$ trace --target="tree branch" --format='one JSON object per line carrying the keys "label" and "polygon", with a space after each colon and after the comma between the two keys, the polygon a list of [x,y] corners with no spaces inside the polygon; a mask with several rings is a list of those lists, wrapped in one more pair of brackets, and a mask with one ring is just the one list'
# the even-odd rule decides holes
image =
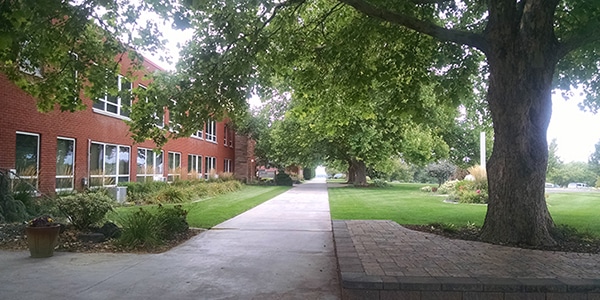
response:
{"label": "tree branch", "polygon": [[600,25],[598,21],[594,20],[589,22],[584,26],[580,27],[573,35],[561,42],[558,51],[559,58],[562,58],[570,52],[575,50],[588,44],[600,41],[600,35],[594,33]]}
{"label": "tree branch", "polygon": [[[377,18],[391,23],[400,25],[435,38],[441,41],[447,41],[472,46],[484,52],[487,50],[487,43],[482,35],[463,31],[444,28],[427,21],[420,20],[410,16],[392,12],[387,10],[376,7],[363,0],[338,0],[341,2],[351,6],[357,10],[371,17]],[[419,0],[415,0],[419,2],[435,2],[437,1]]]}

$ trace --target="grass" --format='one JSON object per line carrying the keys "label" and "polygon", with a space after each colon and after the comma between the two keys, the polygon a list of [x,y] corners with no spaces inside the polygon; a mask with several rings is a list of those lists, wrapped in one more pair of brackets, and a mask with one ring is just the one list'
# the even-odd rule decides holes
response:
{"label": "grass", "polygon": [[[201,201],[190,203],[182,203],[183,208],[188,211],[187,221],[191,227],[206,228],[210,228],[222,222],[246,211],[288,190],[291,187],[271,186],[245,186],[239,191],[225,194]],[[154,205],[143,206],[120,207],[114,212],[108,215],[107,219],[118,221],[120,218],[137,210],[141,207],[145,209],[154,210],[158,206]]]}
{"label": "grass", "polygon": [[[335,187],[329,189],[329,197],[332,219],[349,219],[392,220],[400,224],[411,224],[422,225],[434,223],[440,223],[453,224],[459,227],[474,223],[478,227],[482,226],[485,216],[487,206],[475,204],[453,204],[443,202],[444,198],[433,193],[425,193],[418,190],[424,184],[393,184],[386,188],[369,188]],[[600,193],[564,193],[550,194],[548,201],[550,212],[557,224],[564,224],[574,227],[578,230],[600,237],[600,224],[597,220],[597,214],[600,209]]]}

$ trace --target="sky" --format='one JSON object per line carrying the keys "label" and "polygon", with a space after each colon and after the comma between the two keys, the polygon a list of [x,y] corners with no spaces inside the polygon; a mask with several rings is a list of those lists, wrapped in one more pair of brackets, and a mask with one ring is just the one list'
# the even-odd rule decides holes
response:
{"label": "sky", "polygon": [[[547,133],[548,143],[555,138],[558,145],[558,155],[561,160],[566,163],[576,161],[586,162],[595,149],[595,144],[600,141],[600,114],[596,115],[589,112],[584,112],[579,109],[578,104],[583,99],[575,97],[567,101],[562,98],[559,93],[553,94],[553,115]],[[167,50],[173,58],[173,62],[178,61],[178,49],[176,45],[178,42],[182,45],[193,36],[191,29],[185,32],[171,29],[167,24],[162,29],[164,36],[168,38]],[[145,55],[164,69],[170,70],[174,70],[174,64],[169,64],[160,61],[156,56],[146,53]],[[257,105],[257,98],[251,99],[253,105]]]}

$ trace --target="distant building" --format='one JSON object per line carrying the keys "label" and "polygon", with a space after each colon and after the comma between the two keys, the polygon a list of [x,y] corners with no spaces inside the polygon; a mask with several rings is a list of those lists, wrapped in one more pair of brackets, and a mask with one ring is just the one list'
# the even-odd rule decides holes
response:
{"label": "distant building", "polygon": [[[0,127],[0,168],[14,170],[20,177],[28,179],[43,193],[78,190],[88,186],[114,186],[121,182],[158,180],[169,181],[180,179],[205,177],[212,173],[235,172],[238,165],[244,168],[235,176],[243,180],[251,179],[253,173],[252,169],[253,152],[246,137],[238,136],[227,123],[207,120],[204,129],[189,137],[168,141],[158,153],[153,151],[155,144],[149,141],[137,144],[131,139],[129,128],[123,121],[129,118],[126,107],[131,105],[116,97],[107,96],[95,102],[90,99],[83,100],[87,107],[85,111],[39,113],[36,106],[36,99],[24,92],[0,73],[0,105],[2,109],[2,121]],[[123,75],[118,75],[115,84],[120,89],[131,89],[149,83],[138,80],[131,82]],[[137,71],[136,78],[143,78],[141,72],[153,72],[161,68],[145,59],[142,70]],[[168,110],[164,114],[157,122],[168,122]],[[244,149],[235,149],[238,142]],[[123,71],[129,66],[123,65]],[[243,156],[236,158],[236,153]]]}

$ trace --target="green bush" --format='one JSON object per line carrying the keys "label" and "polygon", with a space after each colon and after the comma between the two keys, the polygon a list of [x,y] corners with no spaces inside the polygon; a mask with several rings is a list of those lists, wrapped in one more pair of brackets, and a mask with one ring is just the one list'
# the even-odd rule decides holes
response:
{"label": "green bush", "polygon": [[438,188],[438,193],[441,194],[448,194],[455,189],[455,186],[457,182],[458,184],[458,180],[450,180],[452,181],[447,181]]}
{"label": "green bush", "polygon": [[291,177],[282,170],[279,170],[276,175],[275,178],[275,184],[278,186],[293,186],[293,181]]}
{"label": "green bush", "polygon": [[161,231],[161,236],[166,239],[170,239],[173,235],[185,232],[189,229],[189,225],[186,219],[187,215],[187,211],[183,209],[181,205],[176,205],[172,207],[159,206],[157,211],[156,216],[162,226]]}
{"label": "green bush", "polygon": [[118,241],[122,245],[128,248],[142,248],[151,249],[163,244],[166,240],[170,239],[175,235],[186,232],[189,228],[187,220],[187,211],[183,209],[181,205],[170,207],[159,205],[155,213],[142,209],[131,214],[125,215],[120,221],[123,227],[123,229]]}
{"label": "green bush", "polygon": [[314,178],[315,177],[315,173],[313,169],[311,168],[304,168],[303,171],[303,176],[305,180],[309,180]]}
{"label": "green bush", "polygon": [[113,206],[116,202],[102,190],[91,191],[64,196],[62,196],[56,199],[56,204],[60,211],[66,216],[73,226],[79,229],[87,229],[91,226],[96,225],[102,221],[108,212],[113,210]]}
{"label": "green bush", "polygon": [[126,215],[121,218],[120,222],[123,227],[122,233],[117,242],[128,248],[137,248],[142,247],[147,249],[151,249],[163,243],[162,236],[162,221],[155,215],[146,210],[140,208],[140,210],[134,213]]}
{"label": "green bush", "polygon": [[456,183],[454,187],[454,190],[449,193],[449,199],[457,201],[461,203],[475,203],[482,204],[487,203],[488,200],[487,181],[475,181],[463,180]]}
{"label": "green bush", "polygon": [[27,212],[27,208],[24,203],[13,194],[10,183],[10,177],[8,171],[0,170],[0,222],[11,222],[22,221],[27,220],[29,216]]}
{"label": "green bush", "polygon": [[167,187],[157,192],[156,198],[159,203],[181,203],[190,200],[190,194],[187,189],[179,187],[167,186]]}
{"label": "green bush", "polygon": [[376,178],[376,179],[373,180],[372,186],[377,187],[387,187],[388,185],[388,184],[385,180]]}

